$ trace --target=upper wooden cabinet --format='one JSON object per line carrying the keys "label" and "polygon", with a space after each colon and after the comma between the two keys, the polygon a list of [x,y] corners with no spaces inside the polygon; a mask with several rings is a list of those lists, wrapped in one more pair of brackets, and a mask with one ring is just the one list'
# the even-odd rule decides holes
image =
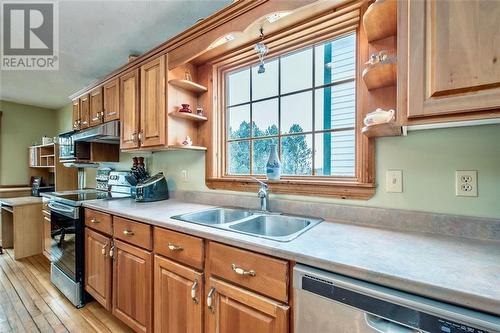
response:
{"label": "upper wooden cabinet", "polygon": [[203,274],[196,271],[159,256],[155,256],[154,271],[154,287],[155,291],[154,304],[154,332],[161,333],[202,333],[203,321],[202,315],[203,297]]}
{"label": "upper wooden cabinet", "polygon": [[[409,122],[424,117],[445,118],[452,119],[460,112],[462,119],[478,117],[474,112],[500,108],[500,38],[498,22],[500,22],[500,2],[496,1],[466,0],[462,1],[444,1],[428,0],[424,1],[399,1],[401,16],[398,33],[401,45],[408,45],[402,54],[398,48],[398,58],[403,61],[408,60],[407,87],[404,92],[407,96],[407,115]],[[398,65],[400,69],[398,81],[405,79],[405,66]],[[493,117],[495,113],[485,113],[484,117]]]}
{"label": "upper wooden cabinet", "polygon": [[120,86],[119,79],[115,79],[108,82],[103,85],[104,108],[103,113],[104,111],[104,122],[106,122],[119,119],[120,114],[119,110],[120,110],[119,102],[120,104]]}
{"label": "upper wooden cabinet", "polygon": [[245,333],[249,332],[270,333],[289,333],[289,307],[217,279],[211,278],[207,284],[207,305],[206,309],[207,327],[206,332],[211,333]]}
{"label": "upper wooden cabinet", "polygon": [[140,115],[140,125],[139,140],[142,147],[160,146],[166,144],[166,110],[165,103],[166,95],[165,78],[166,74],[165,69],[165,56],[161,56],[141,66],[140,73],[141,82]]}
{"label": "upper wooden cabinet", "polygon": [[123,149],[131,149],[139,147],[139,138],[138,140],[139,125],[139,70],[135,69],[127,73],[120,77],[120,109],[121,129],[120,133],[121,137],[120,147]]}
{"label": "upper wooden cabinet", "polygon": [[149,252],[117,240],[115,240],[115,256],[113,270],[113,314],[137,332],[152,332],[152,294],[153,290],[152,281],[153,255]]}
{"label": "upper wooden cabinet", "polygon": [[84,129],[89,127],[90,125],[90,94],[88,94],[81,97],[80,98],[80,129]]}
{"label": "upper wooden cabinet", "polygon": [[103,123],[103,87],[98,87],[90,92],[90,109],[89,113],[90,115],[89,126],[94,126]]}
{"label": "upper wooden cabinet", "polygon": [[79,130],[80,128],[80,121],[81,123],[80,116],[80,101],[79,99],[75,99],[72,103],[72,111],[73,129],[75,130]]}

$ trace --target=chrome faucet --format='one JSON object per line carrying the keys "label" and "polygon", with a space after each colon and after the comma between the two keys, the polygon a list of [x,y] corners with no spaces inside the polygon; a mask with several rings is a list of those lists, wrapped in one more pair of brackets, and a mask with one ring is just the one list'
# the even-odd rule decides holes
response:
{"label": "chrome faucet", "polygon": [[252,177],[252,179],[256,181],[260,184],[260,188],[257,194],[257,195],[260,200],[260,210],[263,212],[269,212],[269,190],[268,192],[269,187],[268,184],[267,184],[260,180],[256,178]]}

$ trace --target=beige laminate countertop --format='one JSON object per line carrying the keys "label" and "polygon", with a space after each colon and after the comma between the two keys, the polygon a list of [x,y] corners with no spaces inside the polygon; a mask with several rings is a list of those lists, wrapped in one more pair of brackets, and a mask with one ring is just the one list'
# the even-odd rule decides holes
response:
{"label": "beige laminate countertop", "polygon": [[235,246],[295,261],[300,263],[416,294],[495,314],[500,316],[500,242],[475,240],[420,233],[411,233],[356,225],[345,221],[326,221],[321,223],[290,242],[279,242],[172,219],[171,216],[215,207],[214,206],[170,200],[151,203],[136,203],[133,199],[106,200],[86,201],[83,206],[128,218],[186,233]]}
{"label": "beige laminate countertop", "polygon": [[0,204],[2,205],[14,207],[17,206],[36,204],[42,203],[42,198],[40,197],[27,196],[25,197],[4,198],[0,198]]}

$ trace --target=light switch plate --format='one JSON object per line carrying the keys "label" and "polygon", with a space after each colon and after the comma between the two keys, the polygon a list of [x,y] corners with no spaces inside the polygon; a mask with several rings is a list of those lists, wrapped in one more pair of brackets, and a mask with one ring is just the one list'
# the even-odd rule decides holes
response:
{"label": "light switch plate", "polygon": [[402,175],[402,170],[387,170],[386,173],[386,192],[400,193],[403,192]]}
{"label": "light switch plate", "polygon": [[477,197],[478,193],[477,188],[478,188],[477,181],[477,170],[456,170],[456,196],[464,196]]}
{"label": "light switch plate", "polygon": [[181,170],[181,177],[183,182],[188,182],[189,180],[188,171],[186,170]]}

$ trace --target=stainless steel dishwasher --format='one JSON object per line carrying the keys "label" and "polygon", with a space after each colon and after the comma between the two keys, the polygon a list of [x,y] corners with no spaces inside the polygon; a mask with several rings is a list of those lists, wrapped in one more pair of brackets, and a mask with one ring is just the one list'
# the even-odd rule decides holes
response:
{"label": "stainless steel dishwasher", "polygon": [[411,333],[418,332],[441,333],[500,333],[500,317],[486,314],[369,283],[302,265],[297,265],[294,269],[294,326],[297,333]]}

